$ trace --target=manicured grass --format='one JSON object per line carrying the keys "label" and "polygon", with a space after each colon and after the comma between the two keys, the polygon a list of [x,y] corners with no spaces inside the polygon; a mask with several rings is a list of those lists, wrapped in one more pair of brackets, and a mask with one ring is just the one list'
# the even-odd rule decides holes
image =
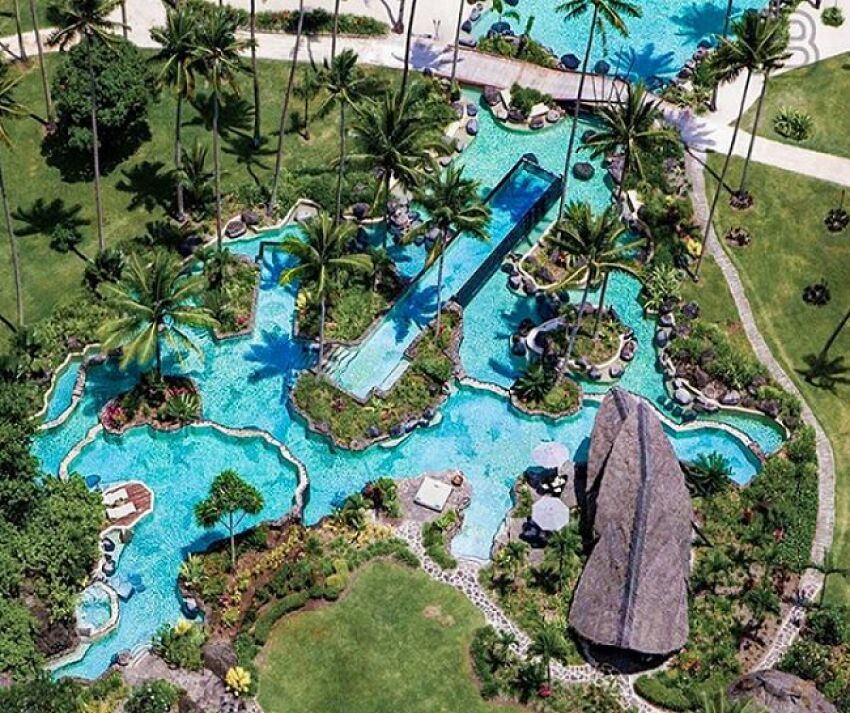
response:
{"label": "manicured grass", "polygon": [[425,573],[378,561],[360,571],[346,596],[338,603],[316,611],[290,615],[278,622],[258,660],[261,674],[258,698],[266,713],[366,713],[431,713],[462,711],[472,713],[501,710],[522,710],[488,704],[481,698],[472,673],[468,652],[474,630],[484,624],[483,616],[458,591],[429,579]]}
{"label": "manicured grass", "polygon": [[[770,80],[758,133],[768,138],[827,153],[850,157],[850,134],[845,130],[841,120],[850,113],[850,55],[846,54],[830,58],[809,66],[789,71]],[[807,141],[795,142],[782,137],[773,130],[773,117],[784,107],[790,107],[809,113],[815,121],[812,135]],[[754,106],[745,117],[744,127],[751,129],[755,113]]]}
{"label": "manicured grass", "polygon": [[[16,32],[13,4],[12,0],[8,0],[0,12],[0,37],[13,36]],[[32,31],[32,24],[29,0],[19,0],[21,25],[24,32]],[[36,0],[36,7],[39,25],[42,30],[51,26],[48,17],[49,0]],[[13,51],[18,51],[17,39],[12,45]]]}
{"label": "manicured grass", "polygon": [[[726,248],[740,272],[759,326],[773,353],[797,384],[830,437],[837,461],[835,554],[839,563],[850,562],[850,374],[843,374],[832,390],[811,386],[802,377],[806,357],[817,353],[850,305],[850,232],[831,234],[823,227],[823,219],[829,209],[835,206],[839,191],[836,186],[755,163],[751,168],[752,182],[751,189],[756,198],[755,207],[744,213],[733,212],[723,199],[716,227],[721,235],[732,225],[744,225],[753,235],[753,243],[745,249]],[[828,282],[832,295],[831,303],[823,307],[811,307],[800,298],[804,287],[823,278]],[[850,603],[850,580],[836,576],[829,579],[827,598]],[[846,330],[836,342],[832,353],[834,357],[850,353],[850,330]],[[742,161],[735,160],[729,183],[734,186],[742,168]],[[722,159],[713,155],[710,165],[717,171]],[[708,175],[709,192],[716,183]]]}
{"label": "manicured grass", "polygon": [[[0,148],[13,211],[22,211],[29,219],[17,218],[16,227],[19,232],[27,317],[29,323],[50,314],[54,307],[79,289],[85,263],[73,254],[59,255],[48,246],[57,211],[37,210],[41,198],[48,206],[55,200],[63,212],[78,211],[84,240],[79,249],[89,257],[97,253],[93,188],[90,182],[64,177],[58,167],[47,164],[42,153],[43,128],[36,120],[22,119],[10,125],[13,149]],[[175,99],[167,91],[149,110],[150,138],[128,158],[108,172],[102,181],[107,243],[113,245],[145,234],[146,224],[163,218],[172,203],[172,182],[167,174],[172,164]],[[250,152],[251,117],[250,78],[242,79],[242,105],[224,114],[241,118],[238,125],[227,132],[222,145],[223,191],[231,191],[240,186],[268,183],[273,168],[282,95],[288,64],[269,61],[260,63],[264,143],[258,152]],[[311,121],[311,139],[309,143],[293,132],[288,133],[285,144],[284,171],[304,183],[332,178],[337,150],[337,113],[333,111]],[[9,261],[8,243],[3,226],[0,239],[0,316],[14,318],[14,296]],[[39,70],[33,61],[15,92],[18,100],[36,114],[44,115]],[[196,138],[210,148],[211,136],[198,112],[190,105],[184,117],[184,145],[191,146]],[[391,80],[393,72],[368,69],[369,75]],[[53,54],[46,59],[53,72],[62,58]],[[285,193],[280,197],[283,204],[296,198]],[[0,341],[8,337],[6,329],[0,331]],[[295,105],[303,115],[302,101]],[[212,169],[211,149],[207,166]]]}

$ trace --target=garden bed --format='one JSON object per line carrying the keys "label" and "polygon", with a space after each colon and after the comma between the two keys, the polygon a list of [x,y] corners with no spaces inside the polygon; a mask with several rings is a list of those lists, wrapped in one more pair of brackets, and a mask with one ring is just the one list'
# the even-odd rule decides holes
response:
{"label": "garden bed", "polygon": [[447,386],[459,370],[458,350],[462,334],[462,314],[459,308],[449,307],[444,311],[442,330],[439,339],[435,339],[433,325],[424,331],[407,350],[405,357],[410,363],[407,369],[387,393],[373,391],[368,398],[361,400],[340,388],[320,373],[308,371],[301,375],[292,392],[292,408],[307,421],[310,430],[329,436],[338,447],[353,450],[362,450],[379,441],[389,438],[398,438],[433,420],[437,409],[447,397]]}
{"label": "garden bed", "polygon": [[200,391],[194,381],[188,377],[160,376],[150,372],[141,377],[140,381],[131,389],[121,394],[108,402],[100,413],[99,419],[105,430],[113,434],[121,434],[136,426],[146,424],[160,430],[175,430],[187,424],[200,419],[202,407]]}
{"label": "garden bed", "polygon": [[204,294],[205,306],[211,310],[218,321],[220,326],[215,330],[215,339],[222,340],[248,335],[253,331],[259,287],[260,269],[253,261],[246,257],[236,260],[228,266],[224,284],[220,290],[207,289]]}
{"label": "garden bed", "polygon": [[580,384],[567,376],[559,375],[554,380],[550,388],[542,397],[522,396],[518,393],[516,383],[510,392],[510,400],[512,405],[523,413],[530,415],[541,415],[556,419],[564,418],[572,415],[581,410],[583,394]]}

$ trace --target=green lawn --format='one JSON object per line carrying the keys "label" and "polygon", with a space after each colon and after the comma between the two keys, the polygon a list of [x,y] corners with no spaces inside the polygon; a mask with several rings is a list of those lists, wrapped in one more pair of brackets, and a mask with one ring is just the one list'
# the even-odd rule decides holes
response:
{"label": "green lawn", "polygon": [[[756,205],[746,213],[733,212],[723,199],[716,227],[721,237],[731,225],[744,225],[753,234],[753,243],[744,249],[726,248],[739,270],[759,326],[773,353],[796,382],[829,435],[835,451],[838,469],[836,511],[835,553],[844,564],[850,561],[850,370],[832,391],[814,387],[806,382],[800,373],[806,356],[817,353],[850,305],[850,231],[838,235],[830,234],[823,226],[823,217],[838,201],[839,189],[833,185],[754,163],[751,174]],[[801,296],[804,287],[825,278],[831,290],[832,300],[826,307],[813,307],[804,303]],[[850,603],[850,580],[834,577],[829,580],[828,598]],[[833,356],[850,354],[850,330],[846,330],[834,346]],[[735,159],[729,183],[734,186],[740,174],[742,161]],[[722,160],[721,156],[712,156],[711,165],[717,171]],[[708,176],[709,192],[717,184]]]}
{"label": "green lawn", "polygon": [[[827,153],[850,157],[850,135],[842,121],[850,112],[850,55],[845,54],[830,58],[809,66],[793,70],[771,79],[760,123],[759,134],[772,139]],[[791,107],[808,113],[814,118],[814,127],[812,136],[804,142],[794,142],[779,136],[773,129],[773,117],[784,107]],[[754,106],[745,117],[745,128],[751,129],[755,112]]]}
{"label": "green lawn", "polygon": [[[81,251],[90,257],[96,253],[94,198],[90,182],[64,178],[58,168],[47,164],[42,153],[43,126],[35,120],[23,119],[11,124],[12,149],[0,148],[0,157],[4,162],[12,209],[19,218],[15,225],[19,232],[27,318],[31,322],[48,315],[57,304],[79,289],[85,263],[73,254],[60,255],[49,248],[49,235],[55,222],[56,209],[47,210],[36,202],[41,198],[49,206],[54,200],[63,212],[78,211],[84,235]],[[112,244],[144,234],[148,222],[163,218],[172,195],[172,184],[166,173],[171,168],[175,102],[171,93],[164,93],[149,111],[150,138],[127,159],[108,172],[103,181],[103,190],[107,243]],[[226,135],[222,146],[224,191],[257,181],[267,183],[273,169],[280,109],[288,64],[268,61],[260,63],[262,94],[264,144],[257,153],[250,152],[251,110],[249,79],[243,80],[242,105],[228,113],[240,119]],[[311,123],[311,139],[308,143],[294,133],[287,134],[284,169],[304,180],[318,180],[334,171],[333,162],[337,154],[337,115],[334,111]],[[14,318],[14,296],[9,263],[8,241],[3,226],[0,238],[0,316]],[[44,115],[39,72],[34,61],[18,87],[17,99],[34,112]],[[189,146],[197,139],[209,147],[212,140],[197,112],[190,106],[184,118],[184,143]],[[49,55],[48,64],[52,70],[62,58]],[[390,78],[393,73],[369,69],[370,74]],[[0,327],[0,343],[7,338],[6,330]],[[299,100],[294,108],[304,111]],[[212,166],[211,151],[207,166]]]}
{"label": "green lawn", "polygon": [[315,611],[292,614],[280,621],[258,659],[261,674],[258,698],[266,713],[392,713],[487,712],[522,709],[492,705],[481,699],[467,655],[473,631],[485,623],[482,616],[463,595],[446,585],[435,583],[425,573],[378,561],[357,574],[349,591],[340,602]]}
{"label": "green lawn", "polygon": [[[13,36],[16,32],[14,14],[14,8],[12,0],[4,0],[0,13],[0,37]],[[31,14],[30,9],[29,0],[19,0],[21,25],[23,31],[30,31],[32,27]],[[48,18],[48,12],[49,0],[36,0],[36,6],[39,25],[42,30],[50,26]],[[18,48],[17,41],[11,46],[15,52]]]}

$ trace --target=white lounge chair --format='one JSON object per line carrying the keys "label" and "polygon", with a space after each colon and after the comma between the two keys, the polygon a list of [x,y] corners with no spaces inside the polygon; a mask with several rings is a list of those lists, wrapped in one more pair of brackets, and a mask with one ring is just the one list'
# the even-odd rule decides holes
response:
{"label": "white lounge chair", "polygon": [[129,497],[126,488],[120,488],[120,489],[109,491],[103,494],[103,502],[108,507],[114,506],[123,501],[127,501]]}
{"label": "white lounge chair", "polygon": [[108,518],[113,521],[119,520],[134,514],[138,511],[135,504],[131,502],[128,502],[124,504],[116,507],[107,508],[106,513]]}

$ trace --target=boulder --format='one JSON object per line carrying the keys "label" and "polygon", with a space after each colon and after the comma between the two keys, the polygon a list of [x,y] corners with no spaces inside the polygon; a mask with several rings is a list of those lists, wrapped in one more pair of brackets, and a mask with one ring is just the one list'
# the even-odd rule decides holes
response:
{"label": "boulder", "polygon": [[177,709],[178,713],[204,713],[204,709],[187,694],[185,692],[178,701],[178,707]]}
{"label": "boulder", "polygon": [[625,343],[621,351],[620,358],[626,362],[630,362],[634,358],[637,346],[636,342],[630,341]]}
{"label": "boulder", "polygon": [[465,108],[462,102],[457,101],[452,103],[452,108],[457,118],[459,119],[463,117],[465,113]]}
{"label": "boulder", "polygon": [[200,608],[197,601],[194,597],[185,597],[182,602],[181,607],[181,611],[186,618],[192,620],[196,619],[200,613]]}
{"label": "boulder", "polygon": [[259,214],[255,211],[251,210],[246,210],[241,213],[241,218],[244,223],[248,226],[257,226],[261,222],[261,218]]}
{"label": "boulder", "polygon": [[663,329],[659,329],[656,333],[655,338],[656,344],[660,347],[664,347],[668,344],[669,340],[669,336],[667,331]]}
{"label": "boulder", "polygon": [[676,403],[683,406],[687,406],[691,404],[694,400],[694,396],[691,392],[684,388],[678,388],[674,393],[673,397]]}
{"label": "boulder", "polygon": [[579,180],[586,181],[592,179],[595,174],[595,169],[589,162],[577,162],[573,168],[573,176]]}
{"label": "boulder", "polygon": [[363,202],[359,202],[352,206],[352,214],[356,220],[360,221],[366,218],[369,214],[371,206],[367,203]]}
{"label": "boulder", "polygon": [[366,430],[366,434],[367,438],[374,439],[380,437],[381,433],[380,428],[376,425],[372,425]]}
{"label": "boulder", "polygon": [[609,374],[610,378],[617,379],[621,377],[624,373],[624,368],[618,364],[614,364],[609,369]]}
{"label": "boulder", "polygon": [[736,406],[740,403],[742,398],[740,393],[736,390],[731,390],[723,394],[719,400],[721,404],[728,406]]}
{"label": "boulder", "polygon": [[672,328],[675,324],[675,319],[674,315],[670,312],[662,314],[659,320],[659,322],[663,327],[668,328]]}
{"label": "boulder", "polygon": [[462,23],[461,27],[462,31],[468,34],[472,32],[473,26],[472,22],[469,18]]}
{"label": "boulder", "polygon": [[527,352],[527,345],[525,339],[520,338],[513,340],[511,351],[516,356],[525,356]]}
{"label": "boulder", "polygon": [[590,129],[586,129],[581,136],[581,142],[586,145],[590,141],[596,136],[596,132]]}
{"label": "boulder", "polygon": [[515,290],[519,290],[522,286],[523,282],[521,276],[517,274],[514,274],[509,276],[508,283],[509,288]]}
{"label": "boulder", "polygon": [[461,37],[460,42],[459,40],[459,45],[466,48],[475,48],[477,45],[477,40],[472,37]]}
{"label": "boulder", "polygon": [[229,643],[223,639],[217,638],[210,640],[203,645],[202,651],[204,667],[209,670],[221,679],[224,679],[228,670],[238,664],[238,660],[236,655]]}
{"label": "boulder", "polygon": [[531,130],[538,130],[542,129],[545,125],[545,120],[543,116],[538,116],[531,119],[530,126]]}
{"label": "boulder", "polygon": [[602,372],[597,366],[593,366],[588,370],[587,374],[590,379],[596,381],[602,378]]}
{"label": "boulder", "polygon": [[702,389],[706,387],[710,382],[711,378],[705,371],[698,367],[693,370],[693,380],[694,384],[697,388]]}
{"label": "boulder", "polygon": [[471,136],[476,136],[479,131],[479,125],[477,119],[470,119],[466,126],[466,133]]}
{"label": "boulder", "polygon": [[573,71],[579,68],[581,62],[579,58],[573,53],[563,55],[560,59],[561,63],[565,69]]}
{"label": "boulder", "polygon": [[611,67],[607,61],[603,60],[599,60],[594,67],[594,73],[601,75],[607,75],[610,73]]}
{"label": "boulder", "polygon": [[478,113],[479,109],[477,104],[473,102],[466,103],[466,112],[469,117],[476,117]]}
{"label": "boulder", "polygon": [[247,226],[242,220],[234,220],[227,224],[225,231],[226,237],[230,239],[234,239],[245,235],[247,231]]}
{"label": "boulder", "polygon": [[545,119],[548,123],[553,124],[557,123],[562,117],[561,113],[557,110],[551,110],[547,112]]}
{"label": "boulder", "polygon": [[497,87],[491,86],[485,86],[483,94],[486,103],[492,107],[501,103],[501,96],[500,91]]}

